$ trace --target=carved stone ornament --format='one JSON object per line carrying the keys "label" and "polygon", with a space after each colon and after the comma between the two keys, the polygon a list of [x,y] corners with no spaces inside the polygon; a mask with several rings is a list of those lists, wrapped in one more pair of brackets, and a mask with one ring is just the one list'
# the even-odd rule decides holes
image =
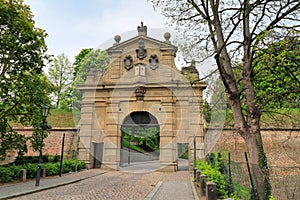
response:
{"label": "carved stone ornament", "polygon": [[129,69],[133,68],[133,59],[131,55],[129,55],[125,57],[123,61],[124,61],[124,68],[127,70],[131,70]]}
{"label": "carved stone ornament", "polygon": [[146,88],[144,87],[138,87],[138,89],[137,87],[135,91],[136,97],[136,99],[139,100],[144,100],[144,96],[146,92]]}
{"label": "carved stone ornament", "polygon": [[136,49],[137,57],[137,58],[142,59],[146,57],[147,55],[147,50],[145,48],[144,40],[142,39],[140,39],[138,43],[138,48]]}
{"label": "carved stone ornament", "polygon": [[149,61],[149,65],[152,70],[156,70],[154,69],[158,68],[159,64],[158,56],[155,54],[154,54],[150,56]]}
{"label": "carved stone ornament", "polygon": [[143,22],[141,22],[141,26],[139,26],[137,27],[138,33],[138,35],[142,35],[146,36],[147,34],[147,26],[145,26],[144,27]]}

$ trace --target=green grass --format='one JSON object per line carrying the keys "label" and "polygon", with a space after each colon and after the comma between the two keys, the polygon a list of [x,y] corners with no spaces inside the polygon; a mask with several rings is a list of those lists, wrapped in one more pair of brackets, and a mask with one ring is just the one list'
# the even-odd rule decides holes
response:
{"label": "green grass", "polygon": [[235,194],[240,198],[245,199],[249,199],[251,198],[251,194],[250,190],[234,182],[233,182]]}
{"label": "green grass", "polygon": [[74,127],[76,126],[75,123],[73,116],[73,113],[70,111],[63,110],[59,109],[52,109],[51,108],[50,113],[47,119],[48,123],[51,124],[52,127]]}
{"label": "green grass", "polygon": [[[130,147],[130,149],[134,150],[138,152],[145,153],[145,151],[141,148],[137,146],[131,144]],[[125,140],[123,140],[123,146],[129,148],[129,141]]]}

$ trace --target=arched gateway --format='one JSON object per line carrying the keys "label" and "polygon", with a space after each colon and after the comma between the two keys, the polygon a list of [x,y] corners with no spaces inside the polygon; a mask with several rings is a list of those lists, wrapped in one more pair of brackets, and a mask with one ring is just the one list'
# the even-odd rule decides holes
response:
{"label": "arched gateway", "polygon": [[165,41],[160,41],[147,36],[147,27],[142,25],[138,29],[138,36],[122,42],[120,36],[115,36],[115,44],[106,50],[110,57],[110,64],[107,70],[103,72],[91,68],[84,85],[79,85],[78,89],[83,93],[81,110],[80,133],[79,160],[84,160],[88,168],[99,167],[107,169],[120,170],[125,158],[122,153],[123,147],[122,141],[127,127],[155,127],[159,136],[159,152],[158,156],[160,164],[159,171],[176,171],[178,166],[178,144],[189,144],[189,155],[193,155],[194,149],[193,142],[196,138],[196,157],[204,158],[204,122],[202,114],[202,92],[206,86],[199,78],[199,74],[193,62],[190,67],[183,67],[181,71],[176,68],[174,60],[176,55],[177,47],[171,44],[169,32],[164,34]]}

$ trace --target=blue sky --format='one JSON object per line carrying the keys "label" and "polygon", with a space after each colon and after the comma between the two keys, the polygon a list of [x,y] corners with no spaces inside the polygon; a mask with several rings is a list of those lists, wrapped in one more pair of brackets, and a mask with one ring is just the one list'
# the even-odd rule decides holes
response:
{"label": "blue sky", "polygon": [[113,43],[113,37],[119,33],[122,37],[122,41],[126,40],[126,37],[132,37],[137,35],[136,28],[143,21],[148,28],[150,37],[152,28],[154,32],[161,32],[161,39],[163,39],[163,34],[166,30],[165,19],[160,13],[153,10],[152,4],[144,0],[120,0],[116,1],[108,0],[24,0],[25,4],[29,5],[34,15],[34,19],[37,27],[44,29],[48,34],[46,41],[48,48],[48,53],[52,54],[56,56],[64,52],[68,57],[70,61],[74,61],[76,55],[84,48],[99,48],[104,49],[110,47]]}
{"label": "blue sky", "polygon": [[[166,26],[167,19],[158,12],[153,10],[152,4],[146,0],[24,0],[25,4],[29,5],[34,15],[34,19],[37,27],[44,29],[48,34],[46,41],[48,48],[48,53],[56,56],[62,53],[68,56],[70,61],[74,62],[76,55],[84,48],[99,48],[103,50],[108,48],[113,45],[115,35],[121,35],[121,42],[137,35],[137,28],[142,22],[148,27],[148,36],[153,37],[160,40],[164,40],[163,35],[166,31],[171,32],[171,42],[175,37],[175,33],[171,28]],[[216,67],[212,67],[212,63],[209,59],[206,63],[197,64],[197,68],[200,73],[200,78]],[[176,64],[179,69],[186,64],[181,58],[180,54],[177,53]]]}

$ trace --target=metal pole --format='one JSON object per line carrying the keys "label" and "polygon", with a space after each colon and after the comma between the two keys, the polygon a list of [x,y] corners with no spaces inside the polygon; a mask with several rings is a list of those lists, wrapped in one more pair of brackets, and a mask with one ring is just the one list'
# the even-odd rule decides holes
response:
{"label": "metal pole", "polygon": [[129,149],[128,160],[128,164],[130,164],[130,153],[131,149],[130,151],[131,146],[130,148],[131,142],[131,135],[129,135]]}
{"label": "metal pole", "polygon": [[36,178],[36,182],[35,186],[39,186],[40,184],[41,169],[42,167],[42,154],[43,142],[44,132],[46,124],[45,116],[44,118],[43,116],[42,127],[42,132],[40,145],[39,154],[38,168]]}
{"label": "metal pole", "polygon": [[80,135],[79,137],[80,128],[78,128],[78,133],[77,137],[78,137],[77,145],[76,149],[77,147],[76,152],[76,163],[75,172],[77,172],[78,166],[78,153],[79,149]]}
{"label": "metal pole", "polygon": [[194,181],[196,181],[196,173],[197,169],[196,164],[196,137],[194,134]]}
{"label": "metal pole", "polygon": [[247,167],[250,179],[250,183],[252,188],[251,191],[251,198],[249,199],[254,200],[258,199],[257,189],[256,191],[256,189],[253,181],[251,172],[249,163],[247,154],[248,153],[244,152],[246,160]]}
{"label": "metal pole", "polygon": [[60,165],[60,169],[59,176],[62,176],[63,160],[64,152],[64,147],[65,133],[63,134],[62,145],[61,154]]}

